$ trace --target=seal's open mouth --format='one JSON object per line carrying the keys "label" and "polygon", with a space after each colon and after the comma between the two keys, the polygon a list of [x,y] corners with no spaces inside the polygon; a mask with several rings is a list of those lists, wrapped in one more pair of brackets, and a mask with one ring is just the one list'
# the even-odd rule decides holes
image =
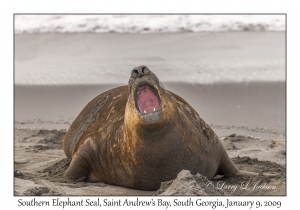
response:
{"label": "seal's open mouth", "polygon": [[137,108],[140,113],[145,114],[149,113],[150,112],[154,112],[158,110],[160,106],[160,102],[159,97],[156,90],[152,87],[146,84],[142,85],[140,85],[136,90],[136,98],[135,96],[136,104]]}

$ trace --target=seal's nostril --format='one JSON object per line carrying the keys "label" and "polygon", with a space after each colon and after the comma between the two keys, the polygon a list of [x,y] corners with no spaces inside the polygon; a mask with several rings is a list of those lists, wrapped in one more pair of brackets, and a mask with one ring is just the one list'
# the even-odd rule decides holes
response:
{"label": "seal's nostril", "polygon": [[134,69],[133,71],[132,69],[131,77],[135,78],[138,77],[139,72],[137,71],[139,70]]}
{"label": "seal's nostril", "polygon": [[149,74],[150,72],[150,70],[145,66],[143,66],[141,72],[142,70],[142,74],[145,75]]}
{"label": "seal's nostril", "polygon": [[150,71],[146,66],[138,66],[140,67],[136,67],[132,70],[131,74],[131,78],[144,77],[142,76],[147,75],[151,72]]}

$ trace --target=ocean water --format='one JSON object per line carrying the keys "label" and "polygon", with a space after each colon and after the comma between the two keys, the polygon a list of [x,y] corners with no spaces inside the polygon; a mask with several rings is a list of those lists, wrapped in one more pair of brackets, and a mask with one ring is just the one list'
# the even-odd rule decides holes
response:
{"label": "ocean water", "polygon": [[110,32],[121,33],[163,33],[186,32],[220,31],[285,31],[285,15],[15,15],[15,34],[30,33],[79,33],[83,32],[96,33],[106,33]]}
{"label": "ocean water", "polygon": [[15,15],[15,84],[28,85],[63,85],[86,84],[127,84],[131,68],[140,65],[146,65],[157,74],[162,82],[214,83],[227,82],[276,81],[285,81],[285,15]]}

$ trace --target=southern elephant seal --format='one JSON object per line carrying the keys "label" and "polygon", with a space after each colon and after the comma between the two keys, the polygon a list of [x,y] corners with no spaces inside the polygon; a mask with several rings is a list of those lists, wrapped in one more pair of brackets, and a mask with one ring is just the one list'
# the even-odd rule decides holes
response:
{"label": "southern elephant seal", "polygon": [[[229,177],[253,175],[258,175],[258,173],[248,172],[239,170],[230,159],[219,139],[212,129],[205,123],[194,109],[183,99],[177,95],[163,88],[156,75],[145,66],[140,66],[133,69],[127,86],[118,87],[104,92],[89,102],[75,120],[64,137],[63,146],[66,156],[72,160],[70,165],[64,174],[65,180],[103,182],[109,184],[144,190],[157,190],[162,182],[174,179],[182,169],[190,170],[192,174],[200,173],[210,179],[219,173]],[[271,173],[267,176],[276,176]]]}

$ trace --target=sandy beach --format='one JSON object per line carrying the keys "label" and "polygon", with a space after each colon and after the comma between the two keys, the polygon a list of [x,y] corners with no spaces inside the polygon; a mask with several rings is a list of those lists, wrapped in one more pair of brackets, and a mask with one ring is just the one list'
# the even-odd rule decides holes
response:
{"label": "sandy beach", "polygon": [[[15,35],[15,42],[14,131],[14,195],[68,195],[180,195],[200,195],[185,188],[175,189],[172,183],[165,183],[159,191],[143,191],[108,185],[104,183],[62,183],[57,180],[70,164],[62,149],[62,138],[73,121],[88,102],[104,91],[122,85],[126,85],[132,68],[139,65],[147,65],[161,80],[165,88],[183,97],[215,131],[223,143],[233,161],[240,169],[257,172],[280,173],[278,177],[269,179],[263,176],[239,178],[221,178],[213,180],[215,190],[205,191],[207,195],[286,195],[286,82],[280,79],[285,72],[280,72],[284,58],[284,33],[251,32],[235,33],[226,33],[205,33],[201,34],[187,33],[157,35],[119,34],[71,34]],[[247,190],[240,188],[234,192],[216,187],[220,181],[239,186],[245,181],[262,185],[275,186],[275,188]],[[275,76],[268,80],[268,75],[262,71],[260,75],[249,76],[250,68],[263,69],[272,69],[279,74],[278,78]],[[203,184],[196,175],[182,174],[175,180],[185,183],[193,181],[200,188]],[[186,75],[197,70],[204,80],[198,81]],[[206,74],[204,68],[213,69],[215,66],[216,70],[210,74]],[[233,74],[235,68],[241,68],[240,74]],[[79,73],[79,68],[84,68],[86,72]],[[100,72],[93,76],[95,67]],[[230,70],[222,69],[223,65]],[[109,71],[120,71],[116,74]],[[182,75],[182,79],[177,79]]]}

